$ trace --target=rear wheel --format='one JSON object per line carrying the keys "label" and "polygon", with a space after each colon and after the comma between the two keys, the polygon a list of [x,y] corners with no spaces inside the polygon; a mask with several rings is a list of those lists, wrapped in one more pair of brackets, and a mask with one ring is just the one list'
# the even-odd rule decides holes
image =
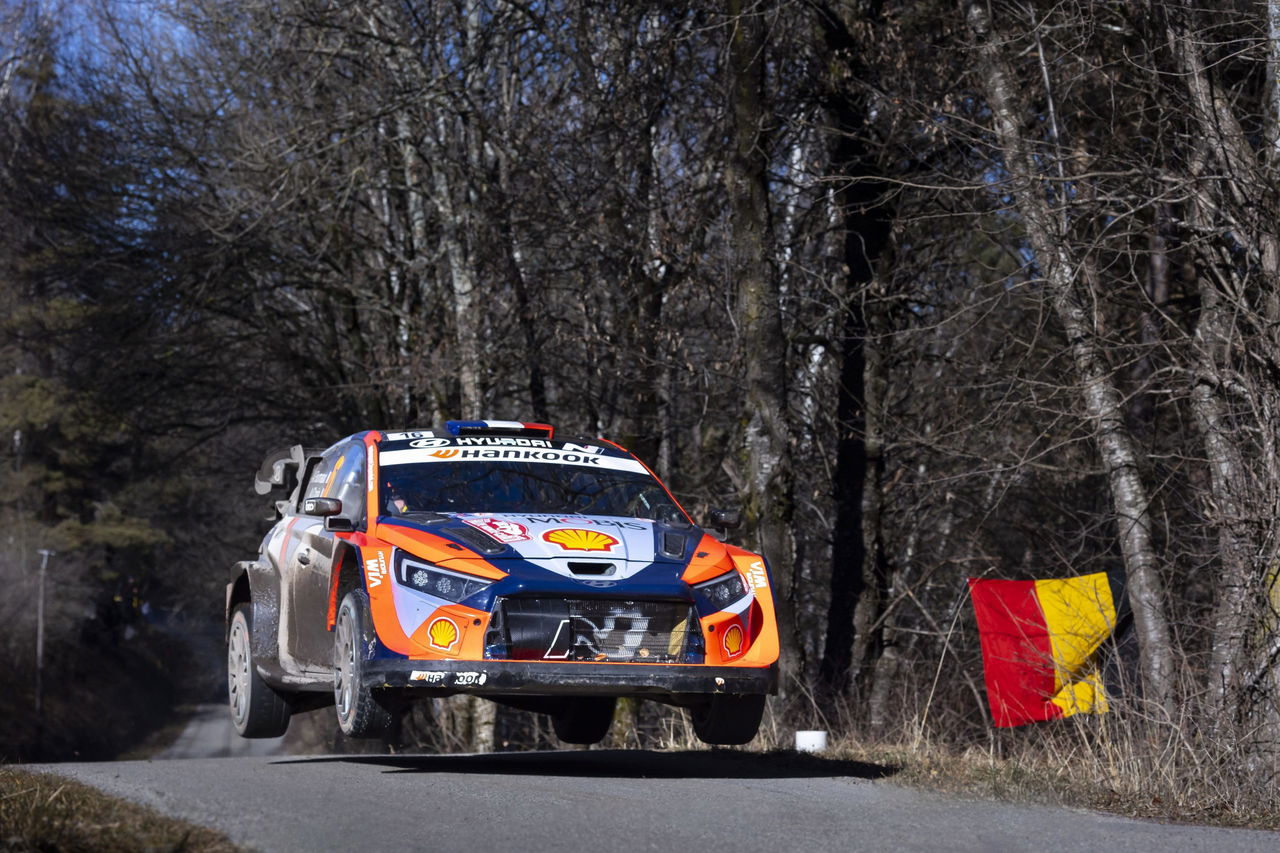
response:
{"label": "rear wheel", "polygon": [[334,693],[338,722],[343,733],[352,738],[377,738],[391,727],[393,717],[388,708],[363,685],[364,651],[372,646],[374,639],[369,613],[367,597],[363,591],[357,590],[348,593],[344,598],[338,612],[335,627],[334,674]]}
{"label": "rear wheel", "polygon": [[731,694],[714,694],[707,703],[691,707],[690,712],[695,735],[705,743],[717,745],[739,745],[748,743],[755,737],[763,716],[766,696],[762,694],[735,695]]}
{"label": "rear wheel", "polygon": [[562,741],[573,744],[595,744],[602,740],[607,734],[613,722],[616,704],[615,697],[589,697],[570,700],[563,710],[552,714],[553,727],[557,737]]}
{"label": "rear wheel", "polygon": [[252,623],[251,610],[249,604],[239,604],[234,608],[228,637],[228,695],[230,712],[237,732],[245,738],[268,738],[283,735],[287,729],[290,718],[290,708],[284,697],[268,685],[255,670],[252,659]]}

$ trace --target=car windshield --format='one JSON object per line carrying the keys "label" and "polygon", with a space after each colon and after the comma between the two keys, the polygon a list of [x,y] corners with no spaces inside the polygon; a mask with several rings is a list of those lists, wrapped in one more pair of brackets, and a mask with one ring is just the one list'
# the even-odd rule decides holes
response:
{"label": "car windshield", "polygon": [[674,521],[682,515],[659,482],[646,473],[605,469],[589,470],[570,465],[517,461],[494,460],[420,464],[401,464],[382,468],[381,502],[383,515],[466,512],[607,515]]}

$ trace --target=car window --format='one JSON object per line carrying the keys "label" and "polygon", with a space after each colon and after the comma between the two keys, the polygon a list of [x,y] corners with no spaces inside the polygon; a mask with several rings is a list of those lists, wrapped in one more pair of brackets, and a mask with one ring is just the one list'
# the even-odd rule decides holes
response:
{"label": "car window", "polygon": [[392,515],[420,512],[523,512],[592,514],[668,520],[679,517],[680,512],[660,484],[648,473],[611,470],[586,470],[568,465],[505,461],[402,464],[382,468],[382,512]]}
{"label": "car window", "polygon": [[349,445],[335,464],[335,469],[326,496],[339,499],[342,504],[342,516],[354,520],[359,520],[363,515],[366,492],[364,477],[365,473],[365,449],[362,443],[355,442]]}
{"label": "car window", "polygon": [[312,470],[307,487],[303,495],[304,499],[328,496],[327,492],[331,488],[344,456],[343,451],[347,448],[343,445],[337,445],[326,450]]}

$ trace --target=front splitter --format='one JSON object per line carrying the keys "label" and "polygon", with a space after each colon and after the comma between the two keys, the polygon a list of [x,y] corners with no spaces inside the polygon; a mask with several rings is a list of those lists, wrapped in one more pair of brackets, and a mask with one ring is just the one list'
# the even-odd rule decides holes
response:
{"label": "front splitter", "polygon": [[576,695],[678,697],[717,694],[770,694],[777,691],[777,665],[756,668],[690,665],[578,663],[532,661],[397,660],[370,660],[364,664],[363,684],[369,689],[422,690],[443,695],[462,692],[493,696],[508,695],[569,696]]}

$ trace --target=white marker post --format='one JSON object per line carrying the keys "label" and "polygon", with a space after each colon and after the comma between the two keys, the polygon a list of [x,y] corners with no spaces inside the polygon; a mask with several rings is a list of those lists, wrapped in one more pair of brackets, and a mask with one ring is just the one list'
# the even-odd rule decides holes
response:
{"label": "white marker post", "polygon": [[826,731],[808,730],[800,730],[795,732],[795,749],[799,752],[821,752],[826,750],[828,745]]}
{"label": "white marker post", "polygon": [[36,659],[35,710],[38,734],[43,735],[43,667],[44,645],[44,618],[45,584],[48,561],[56,552],[46,549],[40,549],[36,552],[42,557],[38,577],[37,618]]}

